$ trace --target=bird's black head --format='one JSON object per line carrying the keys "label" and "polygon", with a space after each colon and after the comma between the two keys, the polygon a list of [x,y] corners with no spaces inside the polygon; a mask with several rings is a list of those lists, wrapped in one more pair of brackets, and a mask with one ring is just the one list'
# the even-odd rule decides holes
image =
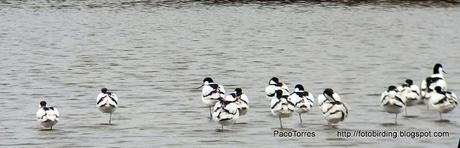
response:
{"label": "bird's black head", "polygon": [[405,81],[407,85],[411,86],[412,84],[413,86],[413,81],[410,79],[406,79],[406,81]]}
{"label": "bird's black head", "polygon": [[438,63],[434,65],[433,70],[433,74],[438,74],[442,71],[439,70],[442,68],[442,65],[439,63]]}
{"label": "bird's black head", "polygon": [[205,77],[203,80],[203,83],[208,82],[208,83],[212,83],[213,81],[213,79],[209,77]]}
{"label": "bird's black head", "polygon": [[276,83],[275,86],[280,87],[284,86],[283,85],[283,83]]}
{"label": "bird's black head", "polygon": [[279,83],[279,79],[276,77],[272,77],[269,82],[270,85],[271,81],[275,82],[275,84],[278,84]]}
{"label": "bird's black head", "polygon": [[325,89],[323,93],[328,95],[328,96],[332,97],[332,96],[334,92],[331,88],[326,88],[328,89]]}
{"label": "bird's black head", "polygon": [[234,99],[237,95],[235,93],[232,93],[230,94]]}
{"label": "bird's black head", "polygon": [[210,84],[209,86],[214,89],[217,89],[219,87],[218,84]]}
{"label": "bird's black head", "polygon": [[45,101],[41,101],[40,103],[40,107],[45,107],[47,104],[47,102]]}
{"label": "bird's black head", "polygon": [[295,90],[296,89],[303,91],[304,91],[304,87],[300,84],[298,84],[295,86]]}
{"label": "bird's black head", "polygon": [[101,91],[102,93],[107,94],[108,90],[107,88],[102,88]]}
{"label": "bird's black head", "polygon": [[236,88],[235,91],[237,96],[241,96],[242,94],[242,89],[240,88]]}
{"label": "bird's black head", "polygon": [[442,93],[443,92],[441,87],[439,86],[437,86],[433,89],[438,93]]}
{"label": "bird's black head", "polygon": [[282,97],[283,95],[283,91],[281,90],[276,90],[275,93],[275,95],[278,99]]}
{"label": "bird's black head", "polygon": [[396,89],[396,86],[392,85],[388,87],[388,91],[396,91],[397,87]]}

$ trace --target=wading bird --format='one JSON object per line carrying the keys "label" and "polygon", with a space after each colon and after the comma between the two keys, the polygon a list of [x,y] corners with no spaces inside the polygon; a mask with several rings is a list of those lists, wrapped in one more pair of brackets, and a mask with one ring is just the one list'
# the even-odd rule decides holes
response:
{"label": "wading bird", "polygon": [[380,101],[382,107],[384,111],[390,113],[394,113],[395,115],[395,124],[397,124],[397,116],[402,110],[406,108],[405,99],[404,97],[400,96],[401,95],[397,92],[397,88],[393,85],[392,85],[388,87],[388,90],[382,93]]}
{"label": "wading bird", "polygon": [[249,108],[248,101],[248,97],[243,93],[241,88],[237,88],[235,89],[236,99],[236,104],[238,105],[239,113],[240,116],[244,115],[248,112]]}
{"label": "wading bird", "polygon": [[345,103],[342,102],[340,96],[336,93],[330,88],[326,88],[323,93],[318,96],[318,102],[323,115],[328,122],[329,125],[333,124],[337,124],[338,122],[343,121],[348,115],[348,108]]}
{"label": "wading bird", "polygon": [[52,130],[54,125],[58,122],[59,118],[59,113],[57,109],[58,108],[47,106],[47,102],[43,101],[41,101],[39,107],[38,112],[37,110],[36,116],[41,125],[46,128],[50,128]]}
{"label": "wading bird", "polygon": [[447,88],[447,84],[444,77],[443,73],[447,74],[444,70],[442,65],[438,63],[434,65],[433,70],[433,74],[422,81],[420,86],[421,90],[421,94],[420,92],[421,97],[427,105],[427,109],[429,106],[429,100],[431,93],[432,92],[433,92],[435,87],[437,86],[441,87],[442,90],[446,90]]}
{"label": "wading bird", "polygon": [[223,99],[224,97],[225,91],[223,86],[218,84],[214,83],[213,79],[209,77],[207,77],[203,79],[202,88],[202,101],[208,106],[209,110],[209,118],[212,119],[212,107],[215,106],[216,102],[220,99]]}
{"label": "wading bird", "polygon": [[434,110],[438,112],[440,116],[440,120],[442,120],[442,113],[446,113],[451,111],[456,107],[458,103],[457,101],[457,97],[454,92],[446,91],[442,90],[442,87],[436,85],[434,93],[433,91],[429,100],[430,104]]}
{"label": "wading bird", "polygon": [[313,103],[314,98],[312,94],[309,92],[305,91],[303,86],[301,84],[297,84],[295,87],[294,92],[289,96],[289,100],[294,104],[295,110],[298,114],[299,115],[300,123],[302,123],[302,113],[306,113],[310,111],[313,106],[314,102]]}
{"label": "wading bird", "polygon": [[237,104],[236,103],[237,99],[236,98],[236,94],[234,93],[229,94],[231,95],[227,95],[224,99],[222,98],[219,99],[219,102],[216,103],[214,107],[213,116],[214,121],[215,121],[220,124],[221,124],[222,129],[222,133],[224,130],[224,126],[227,126],[232,124],[236,122],[236,121],[239,117],[239,108]]}
{"label": "wading bird", "polygon": [[294,104],[288,99],[288,95],[284,95],[282,90],[277,90],[276,89],[275,94],[272,98],[271,103],[271,111],[273,115],[278,117],[280,122],[280,127],[283,128],[282,119],[280,118],[286,118],[292,116],[292,114],[294,110]]}
{"label": "wading bird", "polygon": [[111,121],[112,113],[117,109],[118,105],[118,99],[117,95],[112,92],[110,92],[107,88],[103,88],[102,87],[101,92],[97,97],[96,99],[98,108],[102,113],[109,113],[109,119],[108,124],[111,124]]}

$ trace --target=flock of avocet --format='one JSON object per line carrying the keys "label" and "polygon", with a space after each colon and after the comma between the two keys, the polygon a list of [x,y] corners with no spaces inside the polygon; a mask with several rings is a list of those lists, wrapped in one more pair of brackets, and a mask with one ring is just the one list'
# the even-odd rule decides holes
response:
{"label": "flock of avocet", "polygon": [[[210,118],[222,125],[221,126],[224,131],[224,126],[233,124],[241,116],[246,114],[249,108],[248,101],[248,97],[242,93],[242,88],[236,88],[234,92],[226,96],[224,88],[222,85],[214,83],[212,78],[207,77],[203,80],[202,89],[202,100],[209,108]],[[314,98],[313,94],[305,90],[303,86],[300,84],[295,85],[294,91],[290,94],[288,87],[276,77],[274,77],[269,80],[269,85],[265,88],[266,98],[271,101],[270,105],[271,113],[275,116],[279,118],[281,128],[283,128],[282,119],[283,118],[291,117],[294,112],[295,112],[299,115],[300,123],[302,123],[302,114],[310,111],[314,104]],[[318,102],[323,115],[329,124],[335,124],[345,119],[348,114],[348,108],[346,104],[342,102],[340,96],[330,88],[326,88],[322,94],[318,96]]]}
{"label": "flock of avocet", "polygon": [[[387,91],[383,92],[380,100],[382,108],[386,112],[395,114],[395,124],[397,124],[397,115],[405,110],[407,115],[406,106],[413,106],[417,104],[425,104],[429,107],[433,108],[434,111],[439,112],[442,121],[442,113],[447,113],[454,109],[457,104],[457,98],[455,94],[447,90],[445,78],[441,72],[445,72],[442,68],[442,64],[436,64],[433,69],[433,74],[422,81],[420,88],[411,81],[413,80],[407,79],[403,85],[397,87],[393,85],[389,86]],[[223,86],[214,82],[212,78],[207,77],[203,80],[202,89],[202,100],[209,108],[210,119],[212,119],[221,125],[223,132],[224,126],[230,125],[236,122],[240,116],[246,114],[249,108],[247,96],[243,94],[241,88],[236,88],[235,92],[225,95],[225,91]],[[294,90],[291,94],[288,87],[275,76],[269,80],[268,86],[265,88],[266,98],[271,101],[270,105],[271,113],[275,116],[279,118],[280,126],[283,129],[282,118],[291,117],[295,111],[299,116],[300,122],[302,124],[302,114],[309,112],[315,103],[313,94],[309,92],[300,84],[295,85]],[[342,121],[348,116],[349,108],[341,99],[341,97],[330,88],[326,88],[317,98],[317,104],[321,111],[323,116],[329,125],[338,123]]]}
{"label": "flock of avocet", "polygon": [[[412,80],[408,79],[400,86],[389,86],[387,91],[383,92],[380,99],[381,105],[384,111],[395,114],[395,124],[397,124],[397,115],[407,108],[407,106],[413,106],[417,104],[425,104],[434,111],[438,112],[442,121],[442,113],[446,113],[452,111],[457,105],[457,98],[455,94],[447,90],[447,84],[443,74],[444,71],[441,64],[436,64],[433,69],[433,74],[422,81],[420,87],[414,84]],[[203,79],[202,87],[202,100],[209,108],[209,118],[221,124],[222,132],[225,126],[230,125],[236,122],[240,116],[247,114],[249,107],[249,100],[241,88],[237,88],[231,93],[226,95],[225,91],[223,86],[214,82],[212,78],[207,77]],[[271,113],[275,116],[279,118],[280,126],[283,129],[282,118],[291,117],[295,111],[298,115],[301,124],[302,122],[302,114],[309,112],[314,105],[315,99],[312,93],[309,92],[300,84],[295,85],[294,91],[290,94],[288,87],[276,77],[272,77],[269,81],[268,85],[265,89],[266,97],[270,102]],[[341,98],[332,88],[327,88],[317,98],[317,104],[322,112],[323,116],[329,124],[336,124],[344,120],[348,116],[349,108],[341,99]],[[100,93],[96,98],[97,106],[101,112],[110,114],[108,124],[111,124],[112,113],[118,108],[118,96],[106,88],[102,88]],[[41,101],[39,109],[36,114],[38,120],[42,126],[51,129],[59,121],[59,113],[56,107],[48,106],[46,101]]]}
{"label": "flock of avocet", "polygon": [[432,75],[424,79],[421,83],[420,88],[416,85],[415,85],[411,79],[407,79],[403,85],[397,87],[393,85],[389,86],[387,91],[383,92],[381,96],[381,106],[386,112],[395,114],[395,124],[397,124],[397,115],[403,111],[404,109],[407,115],[406,107],[411,106],[418,104],[426,104],[428,109],[431,107],[434,111],[438,112],[441,120],[442,120],[442,113],[446,113],[452,111],[458,104],[457,100],[457,96],[452,92],[448,91],[446,81],[444,77],[443,73],[447,73],[443,69],[442,65],[438,63],[434,66]]}

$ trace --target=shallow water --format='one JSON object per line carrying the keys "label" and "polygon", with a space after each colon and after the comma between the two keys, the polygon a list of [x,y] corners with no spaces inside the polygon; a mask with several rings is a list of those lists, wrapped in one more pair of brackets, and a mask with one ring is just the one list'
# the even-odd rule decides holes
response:
{"label": "shallow water", "polygon": [[[201,2],[173,3],[107,1],[7,1],[0,4],[0,109],[4,112],[0,116],[0,146],[15,147],[37,147],[41,146],[64,147],[140,147],[163,146],[173,147],[258,146],[276,147],[280,146],[351,147],[385,146],[390,147],[455,147],[458,143],[460,120],[458,108],[444,115],[451,122],[437,122],[438,114],[426,110],[425,106],[410,107],[408,112],[416,118],[399,118],[397,126],[391,124],[394,120],[394,115],[384,113],[379,106],[379,95],[388,85],[402,83],[407,77],[419,82],[431,73],[431,66],[440,61],[446,69],[448,86],[452,91],[460,93],[460,69],[458,56],[460,52],[460,6],[439,6],[379,4],[368,4],[350,5],[330,3],[262,3],[205,4]],[[265,98],[263,90],[272,76],[277,76],[291,87],[300,82],[316,96],[328,87],[333,88],[352,109],[347,120],[336,127],[327,126],[317,107],[303,117],[304,123],[300,126],[297,115],[283,120],[284,126],[294,130],[316,131],[315,138],[279,138],[272,135],[279,126],[278,118],[270,116],[269,103]],[[224,132],[216,131],[220,126],[209,120],[207,109],[201,101],[199,87],[204,76],[211,76],[230,91],[239,86],[249,96],[251,109],[246,116],[241,117],[238,124],[226,128]],[[342,129],[436,131],[449,131],[451,136],[442,138],[344,138],[336,136],[336,132]],[[101,87],[115,89],[120,101],[120,107],[113,116],[113,125],[104,125],[109,117],[97,111],[95,98]],[[34,119],[38,103],[44,98],[60,110],[62,118],[53,131],[42,130]]]}

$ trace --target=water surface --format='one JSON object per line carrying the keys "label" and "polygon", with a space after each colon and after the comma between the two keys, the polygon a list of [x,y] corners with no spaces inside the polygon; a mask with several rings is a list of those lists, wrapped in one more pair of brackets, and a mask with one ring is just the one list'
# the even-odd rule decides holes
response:
{"label": "water surface", "polygon": [[[458,56],[460,52],[460,6],[397,5],[391,4],[365,4],[351,5],[331,3],[246,3],[209,4],[200,2],[178,3],[174,2],[92,1],[75,1],[4,1],[0,6],[0,107],[2,111],[0,123],[0,146],[13,147],[150,147],[154,146],[181,147],[213,147],[217,146],[234,147],[265,146],[270,147],[288,146],[341,147],[407,147],[455,147],[458,141],[460,126],[460,111],[457,109],[443,116],[451,122],[437,122],[438,114],[426,110],[424,106],[409,107],[409,114],[419,116],[415,118],[400,118],[398,126],[388,125],[394,120],[394,115],[384,113],[379,106],[379,93],[385,90],[388,85],[402,83],[407,77],[419,82],[431,73],[431,67],[438,62],[443,63],[446,70],[448,86],[452,91],[460,93],[460,69]],[[279,125],[278,119],[270,115],[269,102],[265,98],[263,90],[272,76],[277,76],[291,88],[298,83],[302,84],[316,96],[329,86],[342,95],[342,99],[352,107],[347,120],[335,128],[326,125],[317,107],[303,117],[304,122],[301,126],[296,115],[284,120],[284,126],[296,130],[316,131],[316,138],[279,138],[272,135]],[[240,118],[238,122],[245,123],[227,127],[228,131],[216,132],[220,126],[207,119],[208,111],[201,101],[199,87],[204,76],[211,76],[229,91],[240,86],[249,97],[251,109],[247,115]],[[344,129],[408,130],[421,131],[450,131],[450,137],[413,139],[407,138],[337,138],[336,131]],[[103,86],[114,89],[120,99],[120,107],[114,115],[112,126],[103,125],[109,118],[97,110],[95,97]],[[44,98],[59,109],[62,117],[54,131],[42,131],[34,117],[39,103]]]}

